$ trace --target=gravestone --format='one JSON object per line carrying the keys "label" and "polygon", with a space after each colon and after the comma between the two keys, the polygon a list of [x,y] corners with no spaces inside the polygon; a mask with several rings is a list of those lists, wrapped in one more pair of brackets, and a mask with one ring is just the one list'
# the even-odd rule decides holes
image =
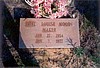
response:
{"label": "gravestone", "polygon": [[[44,19],[28,18],[24,19],[26,18],[21,18],[20,21],[20,32],[19,43],[19,47],[22,48],[73,48],[73,44],[76,47],[80,45],[79,32],[79,23],[78,18],[72,19],[71,18],[67,19],[68,18],[64,19],[63,18],[59,19]],[[70,42],[71,41],[73,42]]]}
{"label": "gravestone", "polygon": [[[75,47],[80,45],[79,34],[79,25],[78,18],[72,19],[71,18],[67,19],[68,18],[64,19],[38,19],[32,18],[30,19],[20,19],[20,32],[19,43],[19,47],[22,48],[26,48],[24,47],[29,48],[72,48],[74,44]],[[69,0],[67,5],[71,6],[72,7],[74,7],[74,0]],[[31,7],[33,6],[32,2],[29,0],[25,0],[26,3]],[[69,38],[72,42],[71,43],[66,41],[68,41]],[[72,6],[71,5],[72,3]]]}

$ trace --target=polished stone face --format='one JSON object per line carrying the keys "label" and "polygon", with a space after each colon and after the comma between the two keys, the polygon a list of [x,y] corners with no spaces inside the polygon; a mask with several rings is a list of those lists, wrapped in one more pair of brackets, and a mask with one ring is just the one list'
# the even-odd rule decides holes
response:
{"label": "polished stone face", "polygon": [[74,44],[76,47],[80,45],[79,32],[79,25],[78,20],[77,18],[73,19],[69,18],[71,19],[45,19],[41,18],[43,19],[28,18],[24,19],[26,18],[21,18],[20,21],[20,32],[19,43],[19,47],[22,48],[72,48]]}

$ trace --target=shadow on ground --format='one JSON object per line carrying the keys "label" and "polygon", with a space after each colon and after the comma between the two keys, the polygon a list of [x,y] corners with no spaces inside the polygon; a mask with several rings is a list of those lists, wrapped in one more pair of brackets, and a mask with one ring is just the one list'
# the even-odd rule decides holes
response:
{"label": "shadow on ground", "polygon": [[[32,67],[37,66],[39,67],[37,60],[33,57],[31,57],[31,53],[27,50],[29,49],[19,49],[18,44],[19,46],[18,42],[19,44],[19,21],[20,17],[23,17],[32,16],[30,15],[27,13],[26,14],[27,10],[23,8],[14,8],[15,13],[14,11],[15,18],[14,16],[14,18],[12,17],[10,12],[9,11],[9,10],[4,2],[5,5],[3,10],[4,22],[4,28],[3,26],[4,30],[4,33],[8,38],[12,44],[13,46],[19,54],[23,63],[27,68],[27,66],[31,67],[32,65]],[[2,53],[3,63],[5,67],[14,67],[18,66],[15,60],[13,55],[11,53],[9,49],[10,49],[8,45],[7,46],[6,42],[4,38],[4,43],[2,47],[2,51],[3,49]],[[33,50],[34,52],[34,49]]]}

